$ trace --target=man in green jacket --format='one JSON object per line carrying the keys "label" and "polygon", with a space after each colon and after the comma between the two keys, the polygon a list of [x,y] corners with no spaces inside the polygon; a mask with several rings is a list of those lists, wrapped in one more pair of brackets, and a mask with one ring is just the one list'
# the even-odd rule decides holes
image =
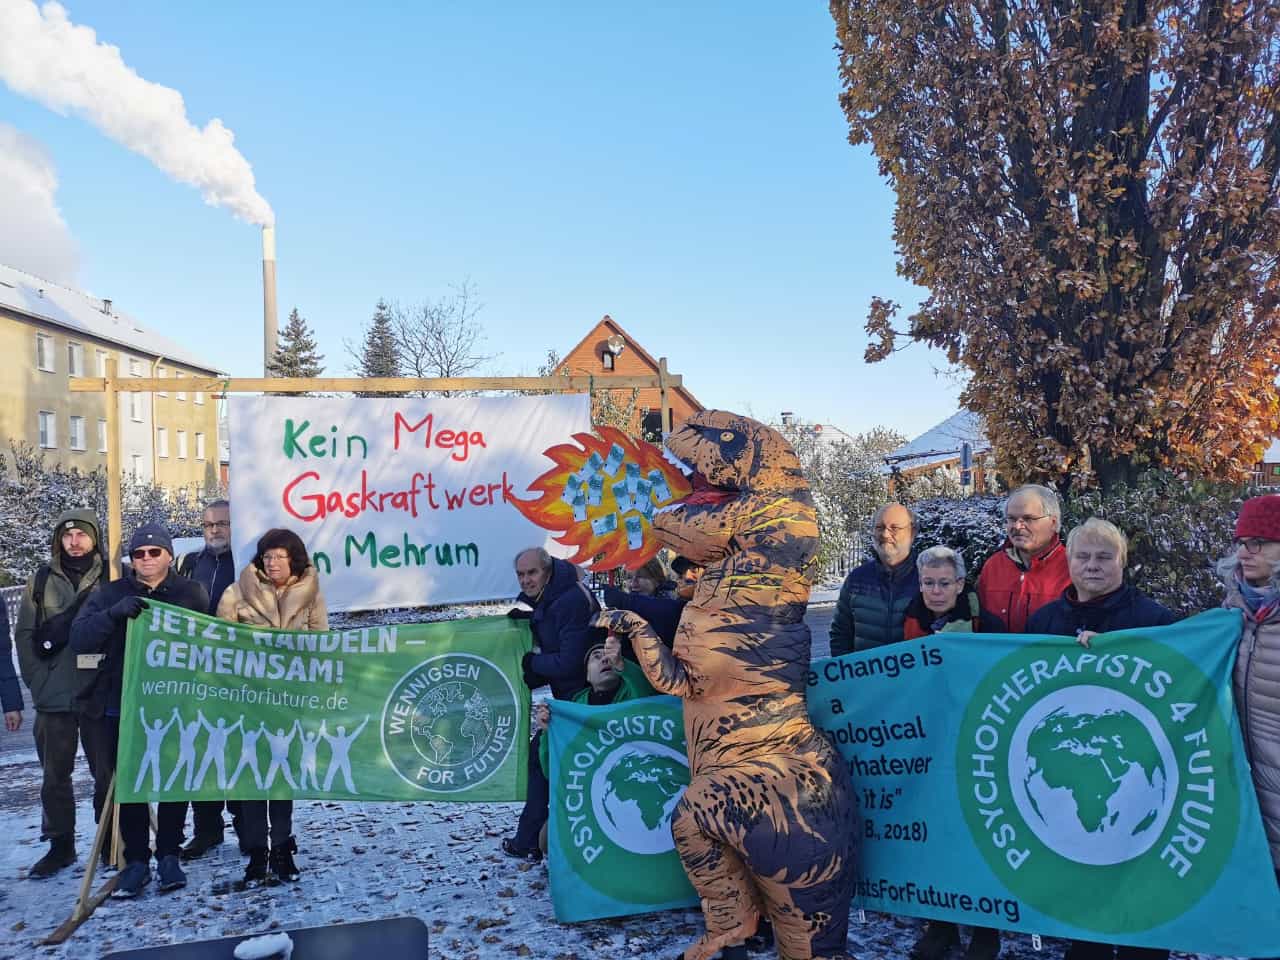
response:
{"label": "man in green jacket", "polygon": [[[78,696],[95,677],[98,657],[78,657],[68,645],[70,625],[84,600],[105,576],[99,522],[90,510],[75,510],[62,513],[52,531],[50,561],[37,569],[27,581],[18,616],[15,639],[22,678],[30,690],[35,710],[34,737],[42,771],[42,836],[50,842],[50,849],[29,871],[31,878],[45,878],[75,862],[75,799],[71,778],[79,741],[93,771],[100,747],[94,740],[97,725],[81,723]],[[94,795],[95,820],[101,815],[106,783]]]}

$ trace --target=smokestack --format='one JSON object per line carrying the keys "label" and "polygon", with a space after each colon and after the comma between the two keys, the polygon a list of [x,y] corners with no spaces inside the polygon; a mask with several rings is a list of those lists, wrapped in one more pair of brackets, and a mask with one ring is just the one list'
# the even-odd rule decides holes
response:
{"label": "smokestack", "polygon": [[264,375],[266,375],[266,368],[277,348],[276,262],[275,239],[274,224],[262,227],[263,290],[264,300]]}

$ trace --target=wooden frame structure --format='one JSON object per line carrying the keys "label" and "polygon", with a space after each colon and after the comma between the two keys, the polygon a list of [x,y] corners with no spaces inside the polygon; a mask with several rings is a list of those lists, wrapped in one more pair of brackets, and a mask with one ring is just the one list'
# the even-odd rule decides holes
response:
{"label": "wooden frame structure", "polygon": [[106,360],[105,376],[70,378],[70,391],[106,393],[108,554],[112,580],[120,574],[122,532],[121,525],[121,460],[119,394],[129,392],[187,391],[209,393],[221,398],[230,393],[264,393],[284,394],[362,392],[404,393],[412,391],[438,393],[472,391],[532,391],[562,393],[593,393],[597,390],[658,388],[664,432],[669,419],[668,389],[683,386],[682,377],[667,371],[667,358],[662,357],[657,375],[641,376],[596,377],[588,375],[567,375],[547,377],[383,378],[211,378],[194,377],[162,378],[119,377],[115,359]]}

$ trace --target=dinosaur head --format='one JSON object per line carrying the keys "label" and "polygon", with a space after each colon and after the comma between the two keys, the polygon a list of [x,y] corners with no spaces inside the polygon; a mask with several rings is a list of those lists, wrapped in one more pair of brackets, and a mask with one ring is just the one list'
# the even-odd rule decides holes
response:
{"label": "dinosaur head", "polygon": [[718,496],[755,492],[794,490],[806,486],[797,456],[789,443],[775,430],[750,418],[720,410],[706,410],[692,416],[666,438],[665,447],[684,467],[692,472],[693,493],[685,502],[709,501]]}

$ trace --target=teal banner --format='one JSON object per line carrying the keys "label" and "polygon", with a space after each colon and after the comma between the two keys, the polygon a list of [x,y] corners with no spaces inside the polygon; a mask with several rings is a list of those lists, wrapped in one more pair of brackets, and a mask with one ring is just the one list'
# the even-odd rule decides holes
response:
{"label": "teal banner", "polygon": [[1231,674],[1241,623],[1238,611],[1218,610],[1170,626],[1098,635],[1089,650],[1062,636],[944,634],[813,663],[809,679],[809,705],[814,721],[829,733],[848,762],[858,802],[855,814],[861,839],[854,905],[875,910],[1062,937],[1221,955],[1274,956],[1280,949],[1280,898],[1231,695]]}
{"label": "teal banner", "polygon": [[551,792],[548,849],[550,884],[556,920],[571,922],[697,905],[699,901],[676,854],[670,830],[671,814],[690,781],[680,700],[672,697],[655,696],[602,707],[553,700],[548,730]]}
{"label": "teal banner", "polygon": [[121,802],[187,800],[320,798],[369,800],[512,801],[525,799],[530,695],[522,681],[521,658],[533,645],[528,623],[503,616],[420,624],[379,625],[321,632],[282,631],[229,622],[154,602],[128,628],[121,713],[117,795]]}

